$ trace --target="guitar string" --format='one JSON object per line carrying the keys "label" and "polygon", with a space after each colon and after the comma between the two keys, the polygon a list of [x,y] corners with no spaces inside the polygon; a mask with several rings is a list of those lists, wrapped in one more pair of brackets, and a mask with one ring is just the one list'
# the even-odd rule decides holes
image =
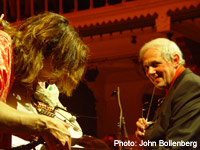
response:
{"label": "guitar string", "polygon": [[[78,126],[71,122],[70,121],[67,117],[60,113],[60,112],[54,110],[59,109],[65,111],[67,114],[68,112],[67,111],[57,106],[54,108],[52,106],[48,105],[47,104],[43,102],[38,100],[32,95],[33,101],[37,101],[41,102],[43,104],[47,107],[49,107],[53,109],[54,116],[61,120],[66,122],[70,124],[71,126],[75,128],[79,131],[81,131],[81,130]],[[37,106],[35,107],[38,112],[44,115],[47,115],[48,117],[48,114],[45,114],[37,110],[39,109],[36,107],[40,104],[36,104],[38,103],[36,102],[35,103]],[[56,113],[60,114],[65,120],[63,120],[57,116],[56,117]],[[48,112],[50,112],[44,108],[43,109]],[[35,106],[34,104],[33,106]]]}

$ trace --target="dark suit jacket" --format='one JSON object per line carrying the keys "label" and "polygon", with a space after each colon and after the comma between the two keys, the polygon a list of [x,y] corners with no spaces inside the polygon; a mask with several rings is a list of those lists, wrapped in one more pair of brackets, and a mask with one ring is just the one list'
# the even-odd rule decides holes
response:
{"label": "dark suit jacket", "polygon": [[[194,74],[190,69],[187,69],[181,73],[177,78],[174,83],[166,98],[159,108],[154,118],[156,123],[150,126],[147,130],[145,136],[146,139],[152,141],[156,141],[158,142],[162,140],[168,141],[169,140],[190,142],[191,146],[162,146],[162,144],[157,143],[158,148],[154,148],[157,149],[182,149],[180,150],[187,149],[200,149],[200,92],[200,77]],[[198,143],[198,148],[194,145]],[[150,149],[154,149],[151,147]]]}

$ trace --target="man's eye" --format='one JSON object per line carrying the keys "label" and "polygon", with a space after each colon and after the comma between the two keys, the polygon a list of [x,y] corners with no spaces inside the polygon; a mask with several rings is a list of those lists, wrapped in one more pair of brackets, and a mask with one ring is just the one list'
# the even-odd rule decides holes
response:
{"label": "man's eye", "polygon": [[154,62],[150,65],[153,67],[159,67],[157,66],[161,63],[155,62]]}

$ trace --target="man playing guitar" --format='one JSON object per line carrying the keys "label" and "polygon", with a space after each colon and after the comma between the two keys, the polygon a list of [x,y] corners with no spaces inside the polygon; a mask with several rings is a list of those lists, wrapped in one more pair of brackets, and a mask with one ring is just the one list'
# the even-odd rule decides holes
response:
{"label": "man playing guitar", "polygon": [[[82,130],[77,121],[76,122],[76,117],[71,115],[64,106],[60,103],[59,98],[59,93],[58,89],[55,84],[51,85],[49,85],[46,89],[45,87],[45,83],[39,83],[36,88],[36,90],[33,94],[31,90],[30,90],[23,86],[18,83],[15,83],[8,97],[7,102],[9,105],[16,109],[20,111],[31,113],[41,114],[56,118],[61,120],[65,122],[70,125],[69,129],[68,129],[71,135],[72,141],[72,145],[74,145],[82,136],[83,135]],[[26,137],[26,139],[27,140],[21,139],[25,137],[20,138],[17,136],[13,135],[12,138],[12,147],[16,147],[22,145],[30,143],[29,141],[31,141],[33,137]],[[36,150],[42,150],[46,149],[44,144],[41,144],[36,147]],[[12,99],[14,98],[15,100]]]}

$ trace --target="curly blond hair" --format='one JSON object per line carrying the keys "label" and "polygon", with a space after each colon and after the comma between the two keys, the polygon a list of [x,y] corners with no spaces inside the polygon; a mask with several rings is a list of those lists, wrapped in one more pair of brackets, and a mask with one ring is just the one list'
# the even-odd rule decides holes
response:
{"label": "curly blond hair", "polygon": [[20,82],[28,86],[32,86],[37,79],[39,73],[43,67],[43,60],[46,59],[50,60],[53,65],[53,73],[56,77],[60,79],[56,84],[60,91],[70,96],[75,88],[78,84],[84,72],[85,64],[86,64],[89,50],[87,46],[83,42],[76,31],[70,24],[68,20],[64,17],[58,14],[50,12],[46,12],[29,18],[24,21],[19,25],[11,27],[12,26],[5,26],[3,30],[11,36],[13,45],[15,77],[19,79]]}

